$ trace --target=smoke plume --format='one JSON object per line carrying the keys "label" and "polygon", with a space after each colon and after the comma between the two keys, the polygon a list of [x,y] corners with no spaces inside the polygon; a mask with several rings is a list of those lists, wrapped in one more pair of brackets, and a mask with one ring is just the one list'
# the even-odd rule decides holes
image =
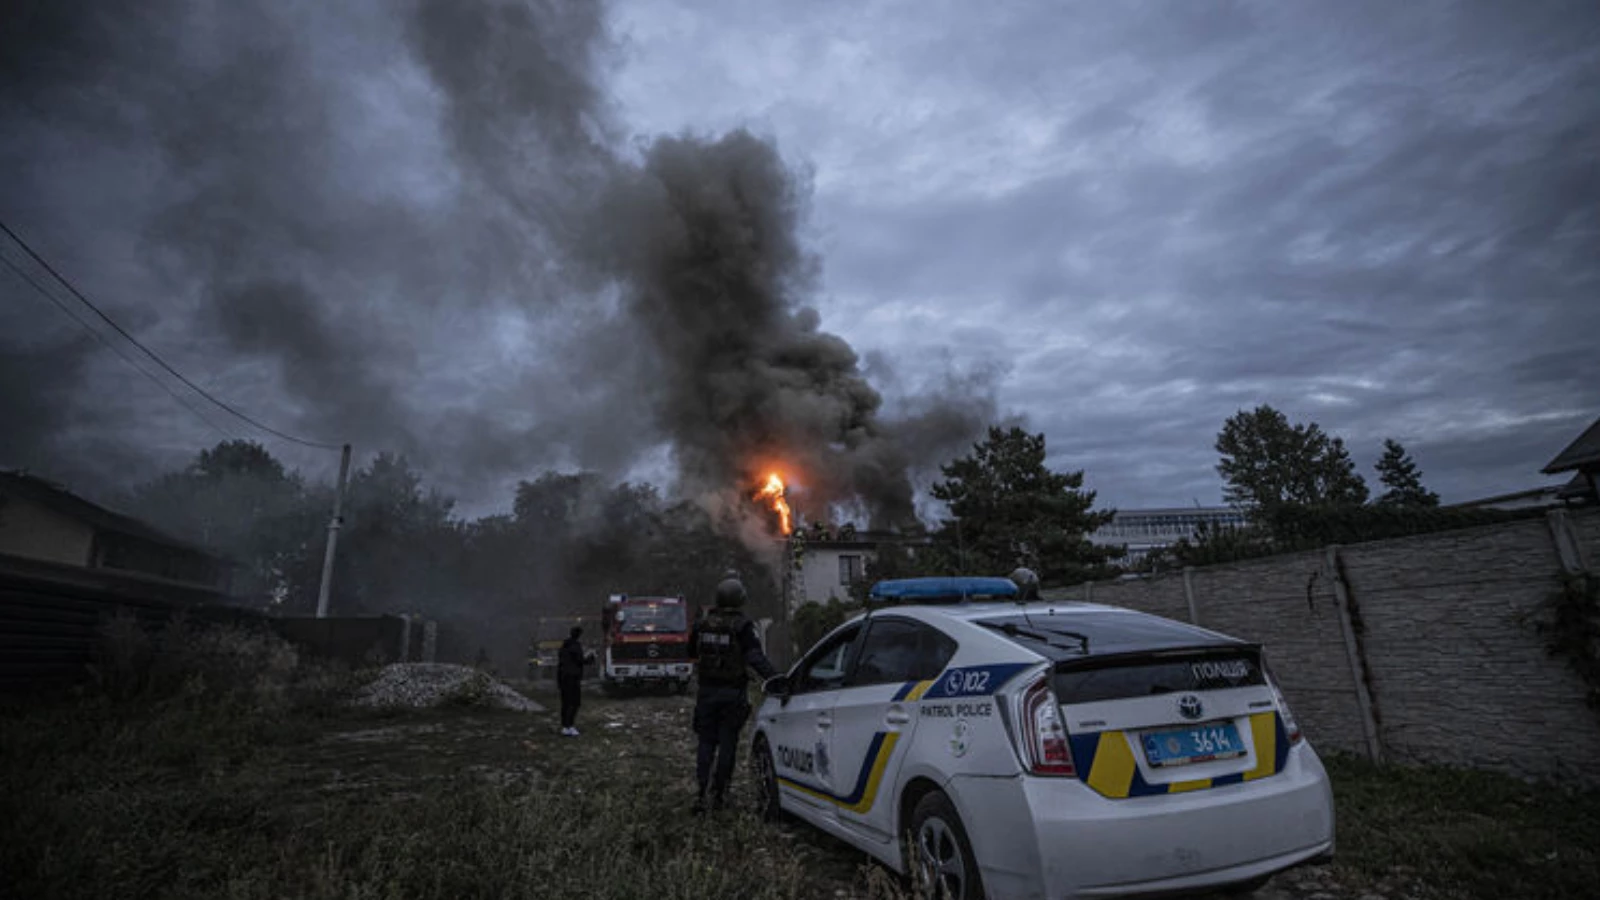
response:
{"label": "smoke plume", "polygon": [[[0,206],[23,232],[48,235],[77,270],[91,269],[116,247],[116,275],[93,279],[109,308],[178,366],[261,417],[313,438],[403,452],[447,490],[474,500],[547,467],[581,467],[615,475],[667,444],[685,496],[743,497],[766,471],[778,468],[801,486],[801,510],[814,519],[844,509],[885,527],[914,521],[912,471],[975,433],[994,412],[989,382],[953,382],[934,395],[906,398],[903,416],[891,419],[853,349],[810,309],[821,264],[800,241],[810,187],[770,142],[748,133],[657,138],[638,154],[626,148],[604,82],[615,53],[598,3],[425,0],[348,4],[166,1],[124,8],[72,3],[26,4],[6,26],[0,101],[0,159],[30,177],[7,180]],[[4,395],[62,408],[32,419],[47,430],[7,445],[0,464],[66,467],[50,423],[103,417],[130,375],[104,359],[52,395],[27,366],[7,365]],[[61,152],[91,147],[99,176],[116,183],[117,216],[96,217],[97,199]],[[6,283],[5,350],[11,356],[24,329],[21,285]],[[134,420],[114,436],[133,447],[158,444]]]}

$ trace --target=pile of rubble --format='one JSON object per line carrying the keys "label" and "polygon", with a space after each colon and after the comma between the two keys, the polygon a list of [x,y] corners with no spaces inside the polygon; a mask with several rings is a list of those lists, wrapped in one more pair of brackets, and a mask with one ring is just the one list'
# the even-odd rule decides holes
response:
{"label": "pile of rubble", "polygon": [[383,668],[376,679],[362,688],[352,700],[356,706],[383,709],[423,709],[447,706],[469,706],[499,708],[528,712],[542,712],[544,707],[481,671],[467,666],[437,663],[394,663]]}

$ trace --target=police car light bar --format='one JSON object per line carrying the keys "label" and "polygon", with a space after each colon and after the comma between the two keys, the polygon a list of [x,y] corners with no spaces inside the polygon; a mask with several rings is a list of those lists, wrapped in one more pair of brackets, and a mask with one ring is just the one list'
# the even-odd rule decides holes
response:
{"label": "police car light bar", "polygon": [[987,600],[1000,600],[1014,598],[1018,592],[1016,584],[1007,578],[958,576],[954,577],[927,577],[889,580],[877,582],[869,591],[868,603],[907,602],[925,604],[948,604]]}

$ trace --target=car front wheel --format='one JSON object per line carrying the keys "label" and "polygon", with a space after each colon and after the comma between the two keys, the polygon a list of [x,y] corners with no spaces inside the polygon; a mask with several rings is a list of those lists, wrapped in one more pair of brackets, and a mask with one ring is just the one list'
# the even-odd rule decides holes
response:
{"label": "car front wheel", "polygon": [[751,755],[751,765],[754,787],[756,813],[761,820],[767,822],[777,822],[782,818],[774,760],[769,746],[763,738],[753,747]]}
{"label": "car front wheel", "polygon": [[930,900],[980,900],[984,895],[977,865],[967,834],[953,805],[946,795],[937,790],[925,795],[917,804],[912,815],[911,830],[915,843],[916,885],[919,895]]}

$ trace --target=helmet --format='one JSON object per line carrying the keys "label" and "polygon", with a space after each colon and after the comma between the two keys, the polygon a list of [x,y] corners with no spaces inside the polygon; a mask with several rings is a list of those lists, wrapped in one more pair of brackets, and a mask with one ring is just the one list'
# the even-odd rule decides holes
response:
{"label": "helmet", "polygon": [[1026,601],[1037,599],[1040,587],[1040,581],[1038,575],[1030,569],[1023,567],[1019,567],[1011,572],[1008,578],[1019,587],[1018,601]]}
{"label": "helmet", "polygon": [[739,608],[743,606],[747,598],[747,592],[741,581],[736,578],[726,578],[717,585],[715,593],[715,605],[720,608]]}

